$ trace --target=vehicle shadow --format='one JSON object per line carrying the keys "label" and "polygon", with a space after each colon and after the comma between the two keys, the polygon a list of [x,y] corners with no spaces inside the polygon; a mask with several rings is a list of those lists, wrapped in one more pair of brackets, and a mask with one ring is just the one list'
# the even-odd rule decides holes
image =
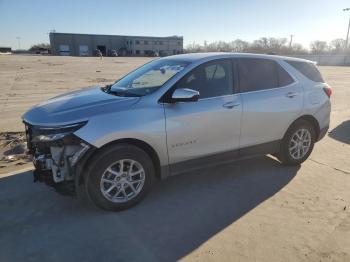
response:
{"label": "vehicle shadow", "polygon": [[117,213],[103,211],[96,208],[82,206],[76,199],[59,195],[44,185],[31,183],[31,172],[0,179],[0,261],[14,260],[69,261],[174,261],[184,257],[219,232],[272,196],[290,182],[297,173],[299,167],[283,167],[275,160],[267,156],[180,175],[156,184],[145,200],[131,209]]}
{"label": "vehicle shadow", "polygon": [[350,120],[346,120],[348,121],[345,121],[340,124],[331,131],[329,132],[329,136],[332,138],[344,143],[349,144],[350,144]]}

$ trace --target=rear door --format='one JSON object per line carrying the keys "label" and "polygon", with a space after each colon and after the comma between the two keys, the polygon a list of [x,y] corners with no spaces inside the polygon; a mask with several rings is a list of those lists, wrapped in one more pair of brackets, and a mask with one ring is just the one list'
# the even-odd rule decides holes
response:
{"label": "rear door", "polygon": [[242,97],[243,105],[241,128],[241,148],[246,148],[252,146],[261,145],[282,139],[289,125],[297,118],[301,111],[303,106],[303,89],[300,83],[289,74],[280,64],[275,61],[270,59],[246,58],[235,59],[237,66],[239,81],[239,86]]}
{"label": "rear door", "polygon": [[[199,91],[200,95],[199,101],[195,102],[187,102],[171,104],[165,104],[165,108],[167,139],[169,161],[172,166],[172,173],[176,173],[191,168],[191,164],[173,166],[174,164],[189,160],[200,159],[193,164],[197,166],[204,165],[211,161],[219,162],[224,161],[226,157],[238,154],[240,130],[240,122],[242,105],[239,94],[233,94],[232,62],[228,59],[221,59],[202,64],[190,72],[185,76],[176,84],[175,88],[187,88]],[[203,160],[209,155],[210,159]],[[215,154],[218,158],[212,158]]]}

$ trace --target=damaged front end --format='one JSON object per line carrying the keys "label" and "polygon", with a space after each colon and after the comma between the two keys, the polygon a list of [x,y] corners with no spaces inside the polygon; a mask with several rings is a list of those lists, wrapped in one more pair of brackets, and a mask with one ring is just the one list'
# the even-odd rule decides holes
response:
{"label": "damaged front end", "polygon": [[76,167],[78,163],[88,151],[93,147],[72,133],[84,126],[87,122],[82,122],[74,124],[62,126],[50,127],[37,126],[24,122],[26,130],[27,142],[29,154],[33,155],[33,163],[35,167],[34,173],[34,182],[44,182],[48,185],[57,188],[65,189],[69,193],[74,193],[74,182],[76,174]]}

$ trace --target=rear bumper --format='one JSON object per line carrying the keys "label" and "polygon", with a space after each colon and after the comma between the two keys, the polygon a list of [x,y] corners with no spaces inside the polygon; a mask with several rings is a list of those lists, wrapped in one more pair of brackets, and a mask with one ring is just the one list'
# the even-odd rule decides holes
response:
{"label": "rear bumper", "polygon": [[320,141],[323,137],[324,139],[325,134],[326,135],[329,128],[329,126],[325,126],[327,127],[322,128],[320,131],[317,141]]}

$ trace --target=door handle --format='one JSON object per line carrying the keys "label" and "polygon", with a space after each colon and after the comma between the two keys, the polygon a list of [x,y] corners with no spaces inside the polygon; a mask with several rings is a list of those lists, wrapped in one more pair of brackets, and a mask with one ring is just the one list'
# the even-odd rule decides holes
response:
{"label": "door handle", "polygon": [[298,94],[295,92],[288,92],[286,95],[286,97],[291,98],[293,98],[297,96]]}
{"label": "door handle", "polygon": [[224,106],[222,107],[226,108],[231,109],[240,105],[239,103],[236,103],[232,101],[230,102],[228,102],[222,105]]}

